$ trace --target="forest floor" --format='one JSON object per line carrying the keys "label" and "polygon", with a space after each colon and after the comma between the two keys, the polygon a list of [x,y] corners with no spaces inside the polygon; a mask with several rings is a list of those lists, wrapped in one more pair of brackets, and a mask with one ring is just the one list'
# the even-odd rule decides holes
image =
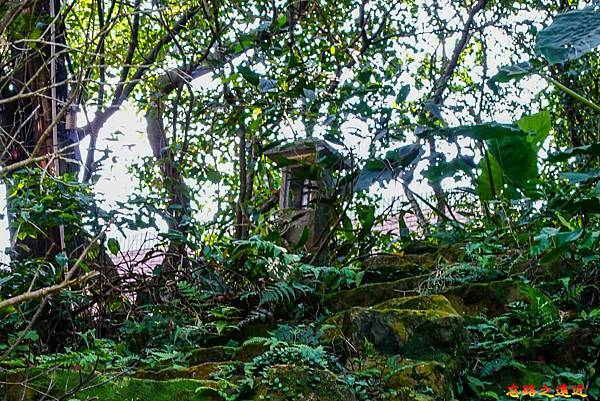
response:
{"label": "forest floor", "polygon": [[453,247],[394,255],[379,255],[366,261],[363,283],[358,287],[337,292],[317,300],[320,319],[313,321],[293,319],[247,325],[242,331],[225,331],[217,346],[186,348],[177,364],[168,359],[161,364],[116,372],[85,371],[77,366],[10,371],[7,375],[6,401],[25,401],[43,399],[42,394],[55,394],[48,399],[65,399],[114,401],[135,400],[314,400],[325,401],[358,400],[480,400],[527,398],[598,399],[600,382],[596,369],[600,348],[597,311],[587,314],[561,308],[552,295],[564,296],[559,287],[568,272],[560,265],[544,270],[545,277],[528,261],[514,263],[508,258],[494,258],[485,269],[466,261],[463,248]]}

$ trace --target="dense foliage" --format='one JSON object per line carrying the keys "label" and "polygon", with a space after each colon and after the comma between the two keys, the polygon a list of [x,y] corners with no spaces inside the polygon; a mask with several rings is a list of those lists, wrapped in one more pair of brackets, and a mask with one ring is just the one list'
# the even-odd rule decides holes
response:
{"label": "dense foliage", "polygon": [[[388,383],[409,365],[395,354],[382,356],[370,339],[360,348],[330,342],[332,294],[372,291],[374,256],[436,254],[435,263],[420,261],[412,273],[421,280],[401,295],[446,294],[453,287],[512,279],[532,287],[530,303],[511,299],[493,317],[481,310],[464,323],[470,339],[462,354],[452,356],[460,370],[449,394],[433,394],[444,399],[500,399],[507,394],[494,383],[506,369],[527,370],[529,361],[551,354],[548,338],[560,345],[583,333],[592,339],[572,348],[584,355],[580,365],[552,363],[552,381],[583,385],[591,397],[600,397],[599,351],[600,125],[600,7],[596,2],[555,0],[389,1],[378,0],[200,1],[0,1],[0,179],[6,186],[9,249],[0,269],[0,365],[1,371],[54,372],[57,368],[80,372],[77,386],[64,385],[58,398],[87,400],[96,370],[112,381],[129,372],[190,367],[197,348],[219,346],[244,349],[257,345],[266,351],[211,373],[213,382],[194,386],[199,395],[211,391],[226,400],[242,400],[272,388],[286,399],[301,399],[299,387],[315,388],[335,376],[358,400],[410,399]],[[311,248],[308,231],[292,242],[281,209],[282,167],[267,155],[281,144],[300,140],[322,140],[341,157],[317,157],[305,180],[327,180],[327,228]],[[123,133],[103,129],[124,108],[144,118],[150,153],[124,166],[118,153]],[[100,179],[109,167],[129,172],[135,183],[126,201],[104,202]],[[295,384],[281,381],[278,368],[297,365],[310,380]],[[127,249],[128,237],[153,237],[134,249]],[[104,134],[110,146],[99,156]]]}

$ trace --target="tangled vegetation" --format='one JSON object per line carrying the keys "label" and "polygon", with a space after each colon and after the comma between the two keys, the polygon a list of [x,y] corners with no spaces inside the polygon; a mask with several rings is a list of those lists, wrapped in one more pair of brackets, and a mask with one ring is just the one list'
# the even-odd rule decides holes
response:
{"label": "tangled vegetation", "polygon": [[[600,399],[600,57],[600,3],[574,0],[423,0],[285,0],[236,2],[224,0],[0,0],[0,179],[6,187],[5,257],[0,258],[0,399],[6,401],[241,400],[420,400]],[[115,170],[134,183],[109,178]]]}

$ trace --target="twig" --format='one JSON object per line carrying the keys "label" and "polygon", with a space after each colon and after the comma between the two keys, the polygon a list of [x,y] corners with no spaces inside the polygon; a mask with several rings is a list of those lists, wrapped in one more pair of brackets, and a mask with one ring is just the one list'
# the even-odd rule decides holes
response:
{"label": "twig", "polygon": [[29,291],[6,300],[0,301],[0,310],[26,302],[48,296],[48,295],[53,294],[67,287],[82,283],[100,274],[99,272],[95,271],[88,272],[82,276],[75,279],[71,279],[77,271],[87,254],[96,242],[103,236],[106,228],[92,240],[83,251],[73,266],[69,269],[65,275],[65,277],[61,283],[46,287],[33,291]]}

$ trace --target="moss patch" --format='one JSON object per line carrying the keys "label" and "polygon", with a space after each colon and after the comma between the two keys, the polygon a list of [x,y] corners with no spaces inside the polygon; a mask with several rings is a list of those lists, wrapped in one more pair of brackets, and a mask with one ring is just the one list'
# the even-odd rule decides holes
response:
{"label": "moss patch", "polygon": [[364,264],[366,268],[365,273],[364,282],[369,283],[387,282],[409,277],[428,273],[435,269],[440,259],[437,254],[431,254],[426,254],[388,255],[377,255],[366,260]]}
{"label": "moss patch", "polygon": [[218,371],[223,367],[232,363],[241,364],[238,360],[234,362],[207,362],[183,368],[167,368],[159,371],[145,370],[140,370],[134,373],[133,377],[145,379],[162,380],[166,380],[179,378],[200,379],[208,380],[214,372]]}
{"label": "moss patch", "polygon": [[[54,397],[59,397],[79,389],[70,398],[84,401],[88,400],[107,401],[217,401],[221,399],[211,388],[212,382],[190,379],[178,379],[159,381],[155,380],[95,374],[89,375],[84,373],[80,376],[79,372],[65,369],[57,370],[52,372],[38,369],[34,369],[27,374],[23,371],[12,372],[6,375],[10,383],[4,395],[4,401],[35,401],[43,398],[44,393],[48,393]],[[203,391],[195,392],[200,387],[207,387]]]}
{"label": "moss patch", "polygon": [[407,361],[399,367],[390,376],[386,384],[391,387],[399,390],[406,389],[411,389],[421,393],[432,392],[437,396],[445,399],[449,397],[451,393],[449,377],[445,364],[435,361]]}
{"label": "moss patch", "polygon": [[325,303],[326,307],[333,312],[338,312],[356,306],[367,307],[395,298],[401,297],[404,295],[414,295],[414,292],[418,285],[426,279],[428,275],[422,275],[403,279],[386,283],[367,284],[350,290],[346,290],[329,296]]}
{"label": "moss patch", "polygon": [[355,397],[350,390],[338,382],[336,376],[332,373],[326,370],[308,369],[304,367],[292,365],[275,365],[269,369],[265,377],[260,383],[252,400],[260,401],[264,400],[279,401],[303,400],[310,401],[355,401]]}
{"label": "moss patch", "polygon": [[196,365],[209,362],[223,362],[232,360],[246,362],[261,354],[265,351],[265,347],[261,344],[252,343],[254,344],[245,344],[239,347],[219,346],[204,348],[199,348],[192,351],[191,355],[188,359],[190,365]]}
{"label": "moss patch", "polygon": [[464,315],[473,316],[483,313],[490,317],[494,317],[507,312],[507,305],[515,301],[523,301],[527,303],[532,313],[541,313],[549,320],[556,317],[558,313],[556,308],[552,303],[550,299],[538,290],[518,280],[504,280],[484,283],[472,283],[450,288],[445,291],[444,294],[456,310]]}
{"label": "moss patch", "polygon": [[466,337],[462,319],[458,314],[440,310],[393,309],[389,308],[376,309],[356,307],[338,314],[326,321],[326,324],[331,324],[333,328],[326,333],[325,339],[334,344],[351,344],[351,348],[357,350],[364,350],[367,342],[373,345],[376,351],[386,355],[399,355],[406,358],[423,359],[431,359],[455,354],[458,350],[463,348]]}
{"label": "moss patch", "polygon": [[374,306],[373,308],[378,310],[391,309],[402,309],[425,310],[433,310],[442,311],[450,313],[457,313],[447,298],[442,295],[419,296],[411,296],[396,298],[389,300]]}

